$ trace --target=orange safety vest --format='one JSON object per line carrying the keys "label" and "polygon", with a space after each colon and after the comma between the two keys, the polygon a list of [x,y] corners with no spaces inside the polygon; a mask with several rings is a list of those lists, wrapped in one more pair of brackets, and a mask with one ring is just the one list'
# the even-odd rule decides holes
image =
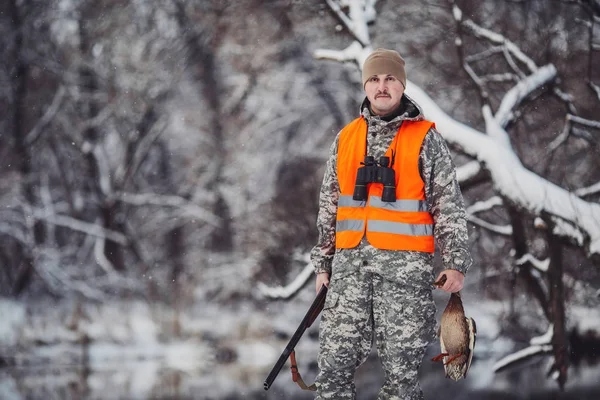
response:
{"label": "orange safety vest", "polygon": [[392,159],[392,149],[395,154],[394,168],[396,183],[396,202],[384,202],[380,199],[384,188],[382,183],[369,183],[367,187],[368,193],[367,201],[352,200],[358,168],[366,155],[367,125],[365,120],[361,117],[348,124],[341,132],[338,145],[337,170],[341,194],[338,203],[336,227],[336,248],[355,248],[365,234],[369,243],[377,248],[389,250],[407,250],[434,253],[433,219],[429,211],[425,200],[424,183],[419,172],[419,155],[422,143],[429,129],[436,126],[431,121],[404,121],[385,154]]}

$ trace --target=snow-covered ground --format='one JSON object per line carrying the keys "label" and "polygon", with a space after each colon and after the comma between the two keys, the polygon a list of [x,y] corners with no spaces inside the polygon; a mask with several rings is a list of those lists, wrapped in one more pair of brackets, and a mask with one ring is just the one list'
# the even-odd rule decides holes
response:
{"label": "snow-covered ground", "polygon": [[[175,315],[173,311],[164,307],[150,307],[144,303],[85,305],[77,324],[73,326],[72,311],[66,306],[58,306],[42,313],[8,300],[0,301],[0,346],[5,367],[0,370],[0,399],[38,398],[43,392],[59,398],[66,392],[87,393],[90,398],[116,398],[146,399],[153,396],[172,397],[189,395],[195,398],[295,398],[312,398],[297,388],[290,378],[288,365],[283,368],[272,389],[263,394],[262,383],[303,316],[312,294],[304,289],[294,302],[275,302],[262,310],[254,310],[249,307],[224,308],[206,304],[196,310]],[[454,393],[489,392],[513,392],[554,391],[557,385],[545,377],[546,357],[535,358],[512,370],[494,374],[493,367],[496,362],[527,344],[517,343],[502,335],[500,322],[507,310],[507,304],[496,301],[479,301],[465,304],[467,313],[477,321],[478,337],[475,360],[467,380],[456,383],[444,378],[441,365],[428,362],[428,357],[440,350],[437,343],[432,344],[421,371],[424,390],[432,399],[436,390],[446,390]],[[298,361],[306,381],[314,380],[317,349],[317,320],[301,340],[297,348]],[[600,365],[571,368],[566,390],[590,390],[597,385]],[[357,378],[360,396],[371,397],[381,382],[381,372],[373,356],[359,371]],[[600,317],[600,310],[573,308],[570,315],[584,327],[597,327]],[[176,338],[169,333],[176,317],[180,328],[180,335]],[[439,312],[447,299],[443,295],[435,295]]]}

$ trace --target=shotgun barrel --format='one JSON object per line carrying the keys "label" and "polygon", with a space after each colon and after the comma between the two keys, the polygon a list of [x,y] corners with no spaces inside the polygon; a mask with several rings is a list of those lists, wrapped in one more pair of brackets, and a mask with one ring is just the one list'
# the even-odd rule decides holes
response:
{"label": "shotgun barrel", "polygon": [[288,358],[307,328],[310,327],[323,308],[327,292],[327,288],[324,284],[320,290],[305,316],[287,345],[264,382],[264,389],[268,390],[271,386]]}

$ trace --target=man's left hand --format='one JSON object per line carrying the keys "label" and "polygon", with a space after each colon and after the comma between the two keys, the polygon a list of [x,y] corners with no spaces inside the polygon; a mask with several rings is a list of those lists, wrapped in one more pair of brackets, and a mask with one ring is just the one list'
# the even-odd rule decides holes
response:
{"label": "man's left hand", "polygon": [[439,274],[436,280],[436,282],[440,280],[443,275],[446,275],[446,281],[444,285],[440,289],[450,293],[454,293],[459,291],[463,288],[464,280],[465,275],[457,270],[451,269],[446,269]]}

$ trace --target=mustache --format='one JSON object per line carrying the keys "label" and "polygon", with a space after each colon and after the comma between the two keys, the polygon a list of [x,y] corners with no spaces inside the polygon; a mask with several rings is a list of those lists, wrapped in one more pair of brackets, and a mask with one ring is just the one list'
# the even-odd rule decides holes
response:
{"label": "mustache", "polygon": [[386,91],[382,92],[378,92],[375,97],[376,98],[383,96],[389,97],[390,96],[388,92]]}

